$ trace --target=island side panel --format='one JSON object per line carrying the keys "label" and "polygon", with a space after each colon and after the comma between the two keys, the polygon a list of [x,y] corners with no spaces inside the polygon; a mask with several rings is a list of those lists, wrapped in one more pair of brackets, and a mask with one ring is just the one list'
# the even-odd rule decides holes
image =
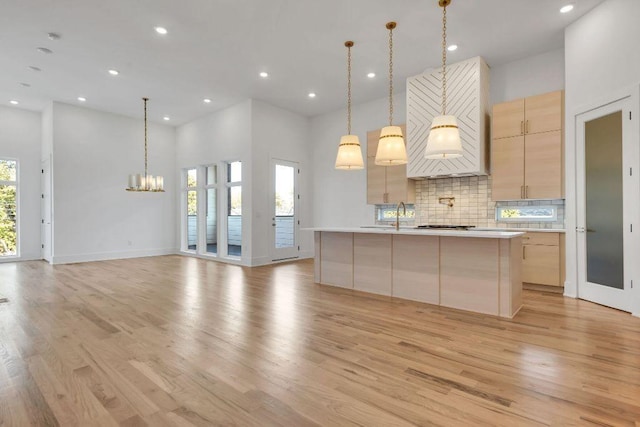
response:
{"label": "island side panel", "polygon": [[391,295],[392,271],[392,235],[386,234],[370,234],[354,233],[354,289],[367,292],[384,295]]}
{"label": "island side panel", "polygon": [[519,237],[501,241],[501,270],[507,270],[501,273],[501,288],[500,292],[501,304],[501,309],[500,316],[511,318],[519,311],[522,305],[522,238]]}
{"label": "island side panel", "polygon": [[448,307],[494,315],[499,315],[499,240],[488,238],[474,238],[440,237],[440,277],[441,305]]}
{"label": "island side panel", "polygon": [[333,232],[321,232],[320,253],[320,269],[321,283],[347,288],[353,288],[353,233]]}
{"label": "island side panel", "polygon": [[439,305],[440,301],[439,254],[439,236],[423,236],[393,235],[393,265],[392,296],[396,297]]}

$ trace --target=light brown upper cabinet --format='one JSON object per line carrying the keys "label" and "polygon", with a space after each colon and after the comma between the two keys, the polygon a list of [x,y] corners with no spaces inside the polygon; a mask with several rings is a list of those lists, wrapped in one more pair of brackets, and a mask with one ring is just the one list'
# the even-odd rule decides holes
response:
{"label": "light brown upper cabinet", "polygon": [[555,199],[564,197],[563,186],[563,108],[564,99],[563,90],[499,104],[493,106],[493,120],[491,153],[492,157],[492,200],[533,199]]}
{"label": "light brown upper cabinet", "polygon": [[[375,164],[375,159],[380,133],[380,129],[367,132],[367,204],[395,204],[402,201],[406,203],[415,203],[415,181],[407,178],[407,170],[406,165],[390,166],[380,166]],[[406,125],[400,125],[404,136],[406,134]]]}

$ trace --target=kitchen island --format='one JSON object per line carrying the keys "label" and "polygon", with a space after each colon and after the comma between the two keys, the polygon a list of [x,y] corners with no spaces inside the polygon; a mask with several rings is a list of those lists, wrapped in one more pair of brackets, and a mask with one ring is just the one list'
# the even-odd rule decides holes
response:
{"label": "kitchen island", "polygon": [[315,246],[315,282],[323,284],[412,300],[459,309],[511,318],[518,312],[522,304],[522,232],[483,231],[467,230],[424,230],[412,228],[361,228],[314,228]]}

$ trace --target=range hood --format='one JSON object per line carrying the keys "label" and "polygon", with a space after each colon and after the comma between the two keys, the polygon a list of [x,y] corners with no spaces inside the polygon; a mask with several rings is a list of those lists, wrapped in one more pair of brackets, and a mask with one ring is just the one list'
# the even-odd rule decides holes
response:
{"label": "range hood", "polygon": [[475,57],[470,59],[447,66],[447,112],[457,118],[464,153],[463,157],[449,160],[430,160],[423,158],[432,119],[441,114],[442,88],[441,68],[429,70],[422,74],[407,79],[407,150],[408,154],[407,177],[415,179],[454,176],[488,175],[489,110],[489,68],[483,58]]}

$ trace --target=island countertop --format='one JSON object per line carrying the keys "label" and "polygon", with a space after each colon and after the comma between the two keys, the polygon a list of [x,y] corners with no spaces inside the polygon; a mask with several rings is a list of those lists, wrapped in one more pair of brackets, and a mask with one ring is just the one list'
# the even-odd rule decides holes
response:
{"label": "island countertop", "polygon": [[523,236],[525,232],[485,230],[460,230],[426,229],[421,229],[413,227],[401,227],[398,231],[394,227],[378,226],[363,226],[361,227],[327,227],[307,228],[306,231],[326,232],[349,233],[378,234],[405,235],[419,235],[430,236],[453,237],[492,238],[490,239],[510,239]]}

